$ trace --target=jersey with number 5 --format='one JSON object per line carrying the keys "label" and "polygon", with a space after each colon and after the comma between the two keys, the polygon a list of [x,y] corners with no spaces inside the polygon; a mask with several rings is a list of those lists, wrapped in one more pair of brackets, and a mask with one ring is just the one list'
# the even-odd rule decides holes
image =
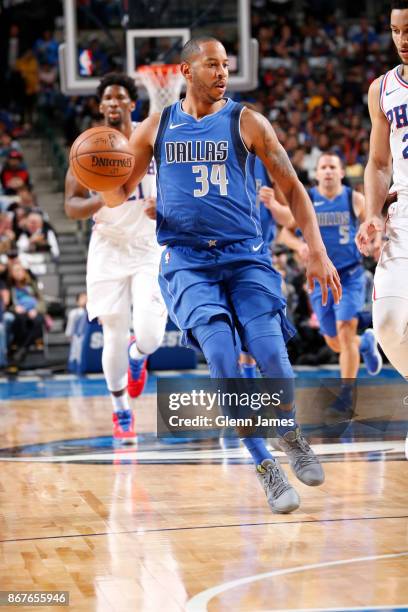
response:
{"label": "jersey with number 5", "polygon": [[399,199],[402,197],[408,198],[408,87],[408,83],[401,77],[403,66],[397,66],[385,74],[382,79],[380,89],[380,106],[388,121],[390,128],[390,146],[393,163],[393,184],[392,191],[397,191]]}
{"label": "jersey with number 5", "polygon": [[157,166],[157,234],[159,244],[195,246],[220,246],[238,241],[262,236],[259,213],[256,203],[254,176],[254,156],[249,154],[242,140],[240,132],[240,120],[244,107],[227,98],[224,105],[218,112],[205,116],[199,120],[183,111],[182,102],[178,102],[164,109],[160,121],[154,149]]}
{"label": "jersey with number 5", "polygon": [[355,215],[352,202],[352,189],[343,185],[341,193],[331,200],[323,196],[319,191],[317,187],[310,189],[309,194],[314,206],[323,241],[326,247],[328,255],[336,267],[339,272],[356,265],[361,262],[361,256],[355,244],[355,238],[358,227],[358,222]]}

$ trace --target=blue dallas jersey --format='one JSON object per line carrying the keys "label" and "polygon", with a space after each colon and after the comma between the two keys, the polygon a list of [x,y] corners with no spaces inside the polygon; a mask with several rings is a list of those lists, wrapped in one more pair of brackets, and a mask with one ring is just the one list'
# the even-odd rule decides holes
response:
{"label": "blue dallas jersey", "polygon": [[262,237],[259,209],[256,205],[254,174],[255,156],[249,154],[240,136],[240,119],[243,107],[227,98],[224,106],[216,113],[205,116],[199,120],[182,111],[181,101],[165,108],[160,121],[154,151],[157,167],[157,241],[163,245],[182,245],[196,247],[217,247],[252,238]]}
{"label": "blue dallas jersey", "polygon": [[256,192],[257,196],[256,201],[259,208],[262,233],[265,244],[270,245],[274,240],[276,233],[276,223],[271,213],[259,199],[259,191],[262,186],[272,187],[272,183],[270,179],[267,171],[264,165],[260,159],[256,156],[254,166],[254,172]]}
{"label": "blue dallas jersey", "polygon": [[328,255],[339,272],[361,263],[362,258],[355,244],[355,238],[358,227],[358,223],[353,209],[352,200],[352,189],[343,185],[341,193],[332,200],[325,197],[319,192],[317,187],[310,188],[309,193],[314,206],[323,241],[326,247]]}

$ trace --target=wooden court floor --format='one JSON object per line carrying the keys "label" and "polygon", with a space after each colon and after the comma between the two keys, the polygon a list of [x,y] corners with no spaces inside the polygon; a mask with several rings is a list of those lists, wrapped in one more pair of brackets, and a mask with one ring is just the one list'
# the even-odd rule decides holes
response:
{"label": "wooden court floor", "polygon": [[[142,442],[137,446],[114,451],[109,444],[87,448],[86,439],[108,440],[111,433],[109,398],[105,397],[53,398],[7,400],[1,401],[0,498],[0,591],[69,590],[70,610],[92,612],[170,612],[217,611],[249,612],[285,610],[408,610],[408,463],[403,457],[403,442],[392,442],[368,449],[350,444],[333,446],[333,452],[322,450],[326,477],[323,487],[309,488],[296,481],[285,467],[303,502],[299,510],[287,516],[271,514],[250,463],[232,463],[215,442],[197,443],[180,448]],[[146,395],[136,401],[138,430],[146,435],[155,430],[155,396]]]}

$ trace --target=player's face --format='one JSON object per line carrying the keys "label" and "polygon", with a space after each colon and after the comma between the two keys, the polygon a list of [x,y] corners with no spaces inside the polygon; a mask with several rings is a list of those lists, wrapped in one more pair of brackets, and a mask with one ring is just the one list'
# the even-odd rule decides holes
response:
{"label": "player's face", "polygon": [[403,63],[404,64],[408,65],[408,9],[394,9],[391,13],[391,21],[390,25],[392,33],[392,37],[398,53]]}
{"label": "player's face", "polygon": [[128,91],[125,87],[117,85],[111,85],[104,90],[99,109],[102,115],[104,116],[106,124],[117,128],[124,124],[125,121],[130,119],[130,114],[135,106],[134,102],[130,99]]}
{"label": "player's face", "polygon": [[224,97],[228,80],[228,59],[225,49],[221,43],[209,41],[200,45],[201,53],[196,55],[192,60],[190,64],[190,78],[186,77],[191,83],[192,89],[197,96],[204,101],[212,103],[216,102]]}
{"label": "player's face", "polygon": [[323,155],[319,160],[316,171],[316,178],[319,187],[322,187],[330,190],[337,189],[340,187],[342,179],[344,176],[344,172],[340,160],[337,156],[327,155]]}

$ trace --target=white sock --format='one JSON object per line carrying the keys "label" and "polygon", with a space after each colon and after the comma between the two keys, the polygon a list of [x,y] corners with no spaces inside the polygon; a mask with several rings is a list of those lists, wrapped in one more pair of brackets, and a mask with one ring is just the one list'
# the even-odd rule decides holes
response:
{"label": "white sock", "polygon": [[141,354],[137,348],[136,343],[137,342],[133,342],[130,347],[129,350],[129,354],[131,358],[131,359],[138,360],[142,359],[146,357],[147,356],[142,353]]}
{"label": "white sock", "polygon": [[119,396],[115,396],[111,393],[111,399],[114,413],[123,410],[128,410],[132,409],[130,407],[129,400],[127,392],[126,392]]}

